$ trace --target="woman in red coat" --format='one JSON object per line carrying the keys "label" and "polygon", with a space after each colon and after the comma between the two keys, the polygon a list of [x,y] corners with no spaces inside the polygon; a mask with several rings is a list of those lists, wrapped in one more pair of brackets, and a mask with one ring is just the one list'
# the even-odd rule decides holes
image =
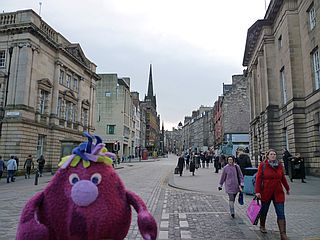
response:
{"label": "woman in red coat", "polygon": [[256,196],[261,199],[262,205],[260,219],[260,230],[263,234],[267,232],[265,226],[266,219],[268,210],[271,202],[272,201],[276,211],[277,217],[277,221],[281,236],[281,240],[287,240],[286,231],[286,224],[284,210],[285,195],[283,190],[283,186],[286,190],[287,194],[289,194],[290,189],[284,174],[284,168],[281,162],[276,159],[276,154],[275,150],[271,149],[266,152],[266,159],[260,163],[257,174],[255,188]]}

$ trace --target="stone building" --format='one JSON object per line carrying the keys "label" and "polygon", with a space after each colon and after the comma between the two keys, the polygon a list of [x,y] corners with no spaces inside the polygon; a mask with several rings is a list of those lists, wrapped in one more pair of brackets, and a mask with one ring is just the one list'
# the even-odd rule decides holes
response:
{"label": "stone building", "polygon": [[180,131],[179,146],[182,146],[182,150],[186,150],[189,149],[193,151],[205,151],[209,149],[212,145],[209,145],[211,137],[208,136],[212,133],[211,128],[213,127],[209,125],[210,120],[212,120],[212,115],[211,113],[213,108],[208,106],[201,105],[199,109],[192,112],[192,116],[185,116],[184,123]]}
{"label": "stone building", "polygon": [[97,84],[97,108],[96,134],[100,136],[105,144],[108,150],[115,151],[119,154],[119,157],[127,157],[133,154],[134,148],[135,135],[131,132],[135,130],[132,126],[132,101],[130,89],[130,78],[118,78],[117,74],[99,74],[101,79]]}
{"label": "stone building", "polygon": [[217,149],[221,149],[222,147],[223,142],[222,125],[222,104],[223,96],[219,96],[218,98],[219,99],[215,101],[213,109],[213,119],[214,137],[214,148]]}
{"label": "stone building", "polygon": [[142,144],[141,137],[141,113],[140,106],[139,93],[137,92],[131,92],[132,102],[133,106],[132,107],[132,134],[134,134],[134,138],[133,142],[134,148],[133,154],[135,157],[139,157],[139,155],[141,156],[142,147],[141,142]]}
{"label": "stone building", "polygon": [[246,66],[249,81],[251,110],[250,117],[250,128],[251,148],[254,159],[258,159],[259,153],[273,147],[281,159],[282,148],[286,147],[293,154],[300,153],[305,159],[307,172],[311,174],[320,175],[320,59],[319,55],[320,37],[320,0],[272,0],[266,12],[264,19],[256,21],[248,30],[243,62],[243,66]]}
{"label": "stone building", "polygon": [[249,123],[250,119],[249,110],[249,98],[248,85],[247,78],[243,75],[232,75],[232,84],[223,84],[223,96],[221,106],[221,135],[223,139],[222,146],[222,151],[226,154],[236,154],[236,149],[239,147],[246,148],[249,144]]}
{"label": "stone building", "polygon": [[48,167],[55,166],[62,155],[70,154],[71,150],[83,140],[82,131],[94,132],[95,90],[96,81],[100,79],[96,72],[96,65],[86,58],[79,44],[69,42],[66,38],[51,27],[38,15],[32,9],[0,14],[0,117],[1,123],[0,154],[7,160],[11,154],[17,155],[21,162],[30,154],[35,157],[44,155]]}

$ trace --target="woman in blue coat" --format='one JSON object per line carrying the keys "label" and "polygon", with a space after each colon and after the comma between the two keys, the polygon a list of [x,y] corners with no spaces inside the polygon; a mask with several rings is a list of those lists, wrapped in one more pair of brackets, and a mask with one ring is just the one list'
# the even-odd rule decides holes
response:
{"label": "woman in blue coat", "polygon": [[239,166],[235,163],[235,157],[233,156],[228,156],[227,159],[228,164],[223,168],[222,174],[221,176],[219,185],[218,190],[221,191],[222,189],[223,183],[225,186],[225,190],[229,197],[229,205],[231,217],[233,218],[235,217],[234,204],[236,196],[238,192],[242,191],[243,181],[243,176]]}

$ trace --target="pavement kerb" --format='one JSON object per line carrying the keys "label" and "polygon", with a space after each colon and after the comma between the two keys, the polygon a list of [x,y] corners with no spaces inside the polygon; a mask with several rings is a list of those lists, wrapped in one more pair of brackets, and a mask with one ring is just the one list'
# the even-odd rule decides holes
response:
{"label": "pavement kerb", "polygon": [[208,191],[198,190],[194,189],[181,186],[176,185],[174,181],[174,174],[170,174],[168,182],[168,186],[172,187],[173,188],[181,190],[194,192],[213,195],[219,195]]}

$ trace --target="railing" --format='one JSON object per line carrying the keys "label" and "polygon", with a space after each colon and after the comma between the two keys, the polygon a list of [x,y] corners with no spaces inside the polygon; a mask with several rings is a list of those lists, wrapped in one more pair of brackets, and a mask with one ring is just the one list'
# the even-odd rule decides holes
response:
{"label": "railing", "polygon": [[57,41],[57,34],[55,30],[54,30],[47,24],[43,21],[41,21],[40,29],[51,39],[55,41]]}
{"label": "railing", "polygon": [[15,24],[16,20],[16,14],[14,13],[11,13],[7,14],[2,14],[0,17],[0,25]]}

